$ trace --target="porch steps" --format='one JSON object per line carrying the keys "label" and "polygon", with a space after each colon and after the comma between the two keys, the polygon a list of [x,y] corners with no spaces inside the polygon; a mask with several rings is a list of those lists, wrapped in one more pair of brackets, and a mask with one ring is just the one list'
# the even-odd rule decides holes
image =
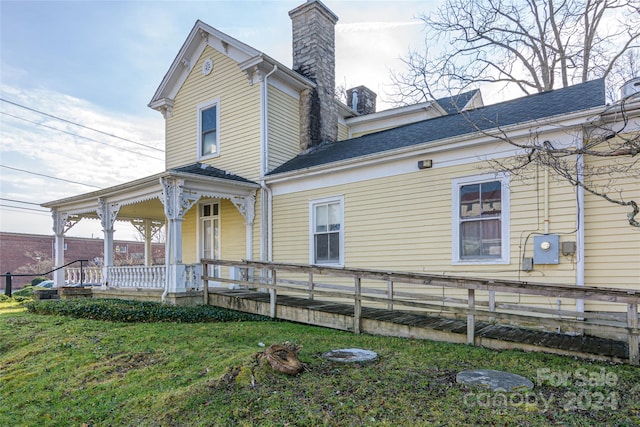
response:
{"label": "porch steps", "polygon": [[[517,349],[551,353],[619,362],[628,362],[628,342],[586,335],[573,335],[528,329],[514,326],[500,325],[477,321],[475,325],[475,344],[494,349]],[[360,331],[371,334],[433,340],[457,343],[466,343],[467,324],[465,320],[452,319],[413,312],[390,310],[380,308],[362,307]],[[276,317],[285,320],[349,331],[354,331],[354,306],[349,304],[307,299],[285,295],[277,295]],[[269,316],[270,311],[270,298],[268,293],[242,289],[209,288],[209,304],[241,311]]]}

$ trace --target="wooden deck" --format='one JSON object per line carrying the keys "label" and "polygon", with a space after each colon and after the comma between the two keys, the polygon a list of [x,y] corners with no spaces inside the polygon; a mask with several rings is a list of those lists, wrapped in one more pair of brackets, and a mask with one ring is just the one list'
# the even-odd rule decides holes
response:
{"label": "wooden deck", "polygon": [[[499,325],[478,321],[475,325],[475,333],[474,344],[495,349],[519,349],[527,351],[537,351],[588,358],[628,363],[628,342],[590,336],[538,331],[519,327]],[[390,310],[362,306],[359,331],[376,335],[383,335],[461,343],[467,343],[467,320],[459,320],[411,312]],[[354,305],[302,298],[278,294],[276,308],[276,317],[285,320],[350,331],[355,331],[354,324]],[[270,315],[271,310],[269,293],[241,289],[209,288],[209,304],[257,314]]]}

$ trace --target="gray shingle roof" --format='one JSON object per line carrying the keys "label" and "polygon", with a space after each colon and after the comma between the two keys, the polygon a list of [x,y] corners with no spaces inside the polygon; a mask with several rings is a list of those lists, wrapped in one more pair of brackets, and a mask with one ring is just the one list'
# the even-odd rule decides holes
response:
{"label": "gray shingle roof", "polygon": [[319,146],[307,153],[301,154],[273,170],[269,175],[299,170],[397,149],[477,132],[476,127],[482,130],[486,130],[529,121],[533,121],[605,105],[605,94],[604,79],[598,79],[569,87],[536,94],[459,113],[438,117],[359,137]]}
{"label": "gray shingle roof", "polygon": [[467,92],[462,93],[458,95],[437,99],[436,102],[444,109],[447,114],[453,114],[458,112],[462,110],[473,97],[473,96],[479,92],[479,89],[475,89]]}
{"label": "gray shingle roof", "polygon": [[224,179],[234,181],[257,184],[252,181],[237,175],[232,174],[226,171],[216,168],[212,166],[200,163],[192,164],[172,169],[172,171],[183,173],[187,173],[197,175]]}

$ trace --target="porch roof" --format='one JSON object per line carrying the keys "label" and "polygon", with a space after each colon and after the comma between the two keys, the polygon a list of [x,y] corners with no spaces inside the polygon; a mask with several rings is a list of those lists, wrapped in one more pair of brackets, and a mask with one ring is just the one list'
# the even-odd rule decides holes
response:
{"label": "porch roof", "polygon": [[97,218],[96,207],[99,199],[105,199],[112,203],[118,203],[122,205],[118,219],[145,218],[164,221],[164,214],[161,201],[163,187],[161,182],[163,178],[172,178],[184,180],[184,188],[186,192],[214,197],[225,197],[246,196],[255,192],[259,184],[242,177],[211,166],[199,163],[194,163],[114,186],[62,199],[52,201],[40,204],[45,208],[56,209],[85,218]]}

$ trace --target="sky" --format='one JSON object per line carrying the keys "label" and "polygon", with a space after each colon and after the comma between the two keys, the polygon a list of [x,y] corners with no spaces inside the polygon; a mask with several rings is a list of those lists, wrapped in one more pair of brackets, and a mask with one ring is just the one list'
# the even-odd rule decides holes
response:
{"label": "sky", "polygon": [[[81,194],[162,172],[164,168],[164,118],[147,105],[197,19],[263,52],[286,65],[291,66],[291,24],[288,12],[304,1],[279,1],[12,1],[0,0],[0,231],[51,235],[53,230],[51,216],[41,203]],[[378,93],[378,110],[389,108],[390,70],[402,70],[401,58],[411,49],[423,46],[422,22],[416,16],[434,9],[438,1],[356,1],[324,0],[325,4],[340,18],[336,27],[336,84],[346,88],[364,85]],[[103,237],[99,221],[83,220],[68,231],[67,236]],[[137,239],[135,231],[127,224],[116,222],[116,239]]]}

